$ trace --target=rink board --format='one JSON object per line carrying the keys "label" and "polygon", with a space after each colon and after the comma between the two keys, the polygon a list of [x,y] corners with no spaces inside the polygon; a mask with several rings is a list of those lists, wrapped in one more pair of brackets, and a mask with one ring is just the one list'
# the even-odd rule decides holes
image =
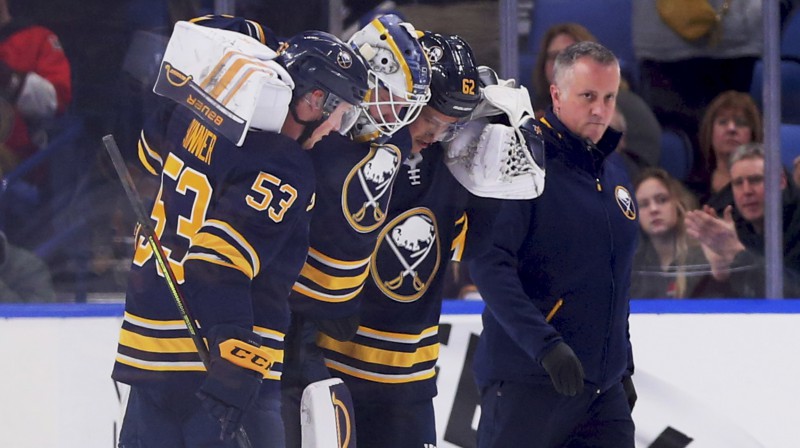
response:
{"label": "rink board", "polygon": [[[639,399],[634,415],[637,426],[637,447],[648,447],[660,436],[679,433],[692,440],[690,447],[795,447],[800,439],[800,428],[796,423],[800,389],[796,386],[800,371],[800,301],[636,301],[632,302],[631,329],[637,372],[635,378]],[[64,305],[0,305],[0,447],[113,448],[126,389],[115,384],[110,378],[122,310],[119,304]],[[480,413],[469,364],[480,329],[481,302],[455,302],[446,304],[440,331],[442,342],[439,366],[439,396],[435,399],[439,448],[474,447],[474,432]]]}

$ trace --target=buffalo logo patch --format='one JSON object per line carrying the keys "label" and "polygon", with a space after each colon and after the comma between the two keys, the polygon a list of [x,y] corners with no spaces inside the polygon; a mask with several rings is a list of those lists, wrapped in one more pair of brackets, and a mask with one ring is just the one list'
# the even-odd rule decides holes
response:
{"label": "buffalo logo patch", "polygon": [[437,272],[440,264],[441,244],[435,217],[428,208],[415,208],[405,212],[387,224],[379,235],[370,269],[375,283],[384,294],[394,300],[407,303],[415,301],[423,295]]}
{"label": "buffalo logo patch", "polygon": [[635,204],[631,194],[626,188],[618,185],[615,189],[615,197],[618,205],[626,217],[631,220],[636,220],[636,215]]}
{"label": "buffalo logo patch", "polygon": [[401,159],[401,152],[395,145],[379,145],[375,144],[371,146],[369,154],[356,165],[346,178],[342,196],[342,206],[343,212],[349,224],[358,232],[367,233],[377,229],[385,221],[387,209],[394,181],[399,170]]}

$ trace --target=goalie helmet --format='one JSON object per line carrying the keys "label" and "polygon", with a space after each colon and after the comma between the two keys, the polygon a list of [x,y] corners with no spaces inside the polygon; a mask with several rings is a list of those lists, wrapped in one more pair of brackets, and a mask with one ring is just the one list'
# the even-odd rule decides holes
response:
{"label": "goalie helmet", "polygon": [[[357,140],[362,141],[372,140],[382,136],[387,138],[415,119],[430,97],[430,64],[418,40],[416,31],[412,25],[401,21],[399,17],[393,14],[387,14],[376,18],[352,36],[349,42],[361,55],[368,64],[370,90],[364,103],[365,108],[354,131]],[[369,112],[383,106],[389,106],[392,112],[387,115]],[[390,98],[382,98],[380,88],[385,88],[391,93]]]}
{"label": "goalie helmet", "polygon": [[[318,89],[333,95],[339,100],[355,105],[361,105],[368,89],[367,70],[363,61],[350,47],[332,34],[319,31],[306,31],[291,38],[284,44],[276,59],[288,72],[294,82],[293,100],[301,97],[311,90]],[[326,103],[330,103],[332,98],[326,98]]]}
{"label": "goalie helmet", "polygon": [[467,42],[457,35],[447,36],[426,31],[420,41],[428,56],[432,68],[431,83],[431,97],[427,104],[440,112],[451,117],[460,118],[466,117],[473,111],[480,101],[479,75],[472,50]]}

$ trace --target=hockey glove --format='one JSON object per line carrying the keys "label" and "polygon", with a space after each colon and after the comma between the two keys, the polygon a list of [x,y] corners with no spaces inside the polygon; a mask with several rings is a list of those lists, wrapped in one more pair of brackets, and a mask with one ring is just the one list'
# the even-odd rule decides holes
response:
{"label": "hockey glove", "polygon": [[623,389],[624,389],[631,412],[638,398],[634,384],[630,375],[625,375],[622,380]]}
{"label": "hockey glove", "polygon": [[204,408],[216,419],[220,422],[220,440],[227,440],[232,438],[241,425],[242,418],[257,397],[262,380],[272,363],[270,355],[260,347],[260,336],[243,328],[231,325],[216,325],[209,332],[208,339],[210,346],[210,364],[208,375],[197,393]]}
{"label": "hockey glove", "polygon": [[549,375],[554,386],[557,392],[563,395],[570,396],[574,396],[583,392],[584,382],[584,372],[580,361],[570,347],[565,342],[559,342],[556,346],[549,351],[540,362]]}
{"label": "hockey glove", "polygon": [[347,317],[336,319],[323,319],[313,320],[318,330],[339,341],[349,341],[355,336],[359,327],[360,319],[360,315],[357,313]]}

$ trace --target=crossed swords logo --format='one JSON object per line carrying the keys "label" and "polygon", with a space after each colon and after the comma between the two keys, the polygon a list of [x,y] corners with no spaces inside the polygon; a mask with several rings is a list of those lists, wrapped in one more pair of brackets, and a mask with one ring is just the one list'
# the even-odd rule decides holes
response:
{"label": "crossed swords logo", "polygon": [[385,234],[384,239],[401,264],[403,269],[398,276],[391,280],[384,282],[384,285],[391,290],[394,291],[402,286],[406,277],[411,277],[413,286],[416,291],[420,291],[425,287],[425,283],[420,278],[417,269],[426,258],[435,244],[435,240],[432,238],[427,246],[411,253],[410,258],[411,261],[405,258],[389,234]]}
{"label": "crossed swords logo", "polygon": [[[385,212],[381,209],[381,205],[378,201],[390,191],[396,172],[396,168],[385,174],[385,179],[372,189],[364,172],[366,164],[357,169],[357,175],[361,188],[367,199],[356,213],[351,215],[355,222],[360,223],[364,219],[368,207],[373,207],[373,217],[376,222],[380,222],[385,216]],[[379,159],[381,155],[391,154],[391,151],[383,147],[376,150],[373,160]],[[396,160],[396,155],[389,156]],[[382,151],[386,152],[380,153]]]}
{"label": "crossed swords logo", "polygon": [[378,202],[390,189],[394,176],[390,176],[374,188],[377,193],[373,194],[373,192],[368,186],[362,170],[359,168],[357,175],[363,191],[367,198],[358,211],[352,215],[353,219],[357,222],[361,222],[365,216],[367,207],[373,207],[373,217],[376,222],[382,220],[385,215]]}

